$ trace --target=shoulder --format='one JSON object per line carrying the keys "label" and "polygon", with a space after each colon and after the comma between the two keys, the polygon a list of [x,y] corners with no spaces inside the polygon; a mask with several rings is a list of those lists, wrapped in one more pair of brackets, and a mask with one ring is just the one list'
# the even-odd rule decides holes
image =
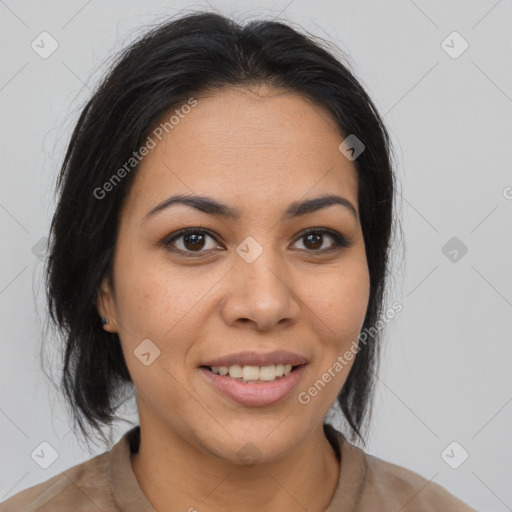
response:
{"label": "shoulder", "polygon": [[0,512],[62,512],[71,510],[87,512],[101,510],[105,512],[118,511],[111,493],[108,472],[108,460],[109,452],[107,451],[88,460],[72,467],[43,482],[21,491],[0,504]]}
{"label": "shoulder", "polygon": [[[341,454],[339,481],[333,504],[337,506],[345,503],[353,512],[366,512],[370,510],[382,512],[440,512],[477,512],[445,489],[445,488],[433,481],[435,477],[430,480],[413,471],[366,453],[363,449],[349,442],[343,434],[334,427],[330,427],[330,431],[325,432],[337,437],[339,450]],[[332,508],[333,512],[338,508]]]}
{"label": "shoulder", "polygon": [[406,468],[378,458],[360,450],[366,459],[367,465],[366,477],[363,489],[363,495],[368,503],[383,504],[388,505],[390,510],[394,507],[401,507],[402,512],[436,512],[440,510],[444,512],[475,512],[475,510],[450,493],[443,487],[435,482],[426,478],[415,472]]}

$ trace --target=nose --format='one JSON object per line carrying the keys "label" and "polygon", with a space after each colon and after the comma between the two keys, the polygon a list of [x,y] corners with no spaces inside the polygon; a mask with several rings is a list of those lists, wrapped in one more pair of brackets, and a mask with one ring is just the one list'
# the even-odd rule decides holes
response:
{"label": "nose", "polygon": [[261,331],[269,330],[278,325],[290,325],[298,321],[300,310],[300,301],[292,273],[270,249],[265,249],[251,264],[239,256],[235,256],[232,270],[227,278],[226,291],[222,307],[222,315],[225,322],[229,325],[233,326],[237,324],[251,324],[252,328]]}

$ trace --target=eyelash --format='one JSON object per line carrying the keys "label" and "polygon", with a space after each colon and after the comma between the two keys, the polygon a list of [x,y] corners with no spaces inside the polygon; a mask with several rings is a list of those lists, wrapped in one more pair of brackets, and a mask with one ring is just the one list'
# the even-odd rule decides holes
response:
{"label": "eyelash", "polygon": [[[162,245],[171,252],[178,253],[187,257],[202,257],[202,253],[209,253],[214,250],[186,251],[170,247],[174,241],[187,235],[192,234],[196,234],[207,235],[214,239],[216,243],[219,243],[215,235],[211,232],[202,228],[186,228],[165,238],[162,242]],[[301,234],[296,240],[299,240],[306,237],[311,234],[316,235],[329,235],[335,241],[330,248],[321,250],[306,250],[306,252],[311,253],[325,254],[340,250],[342,248],[346,248],[350,246],[349,241],[342,235],[335,231],[324,228],[314,227],[308,229]]]}

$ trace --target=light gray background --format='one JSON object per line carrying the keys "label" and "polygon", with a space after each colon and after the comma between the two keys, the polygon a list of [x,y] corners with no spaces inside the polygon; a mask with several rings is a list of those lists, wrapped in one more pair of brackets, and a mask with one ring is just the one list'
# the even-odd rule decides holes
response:
{"label": "light gray background", "polygon": [[[511,159],[512,111],[512,1],[439,1],[401,0],[361,2],[317,0],[233,1],[210,3],[225,14],[246,18],[259,14],[283,17],[334,43],[349,54],[354,71],[379,108],[392,135],[397,155],[402,207],[399,212],[406,246],[404,263],[397,256],[393,299],[403,303],[403,310],[388,327],[368,452],[409,468],[442,485],[479,510],[500,512],[512,509],[512,364],[512,182]],[[91,457],[70,433],[69,418],[40,368],[38,356],[45,313],[41,279],[42,261],[31,249],[47,234],[54,205],[52,197],[56,175],[78,111],[101,73],[105,60],[144,30],[143,25],[161,20],[183,8],[209,7],[207,3],[178,1],[56,1],[47,2],[0,0],[1,73],[0,82],[1,134],[0,227],[1,231],[0,300],[2,335],[0,414],[0,501]],[[48,59],[42,59],[30,46],[43,30],[49,32],[60,46]],[[39,468],[30,455],[44,440],[58,451],[58,459],[47,469]],[[457,441],[470,456],[458,469],[452,469],[440,455],[451,442]],[[457,59],[447,54],[441,43],[456,30],[470,45]],[[454,236],[469,249],[457,263],[450,260],[441,249]],[[456,462],[462,453],[458,447],[450,454]],[[130,425],[120,424],[115,441]],[[462,47],[447,40],[455,52]]]}

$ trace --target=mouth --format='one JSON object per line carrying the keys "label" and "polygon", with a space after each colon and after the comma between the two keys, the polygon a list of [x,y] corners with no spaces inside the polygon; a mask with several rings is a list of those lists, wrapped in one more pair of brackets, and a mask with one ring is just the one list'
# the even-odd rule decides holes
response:
{"label": "mouth", "polygon": [[199,371],[205,378],[210,387],[222,396],[232,401],[247,407],[262,407],[276,404],[287,399],[298,386],[307,367],[307,363],[292,365],[279,364],[273,365],[267,365],[262,367],[246,365],[236,365],[216,367],[207,365],[199,366]]}

